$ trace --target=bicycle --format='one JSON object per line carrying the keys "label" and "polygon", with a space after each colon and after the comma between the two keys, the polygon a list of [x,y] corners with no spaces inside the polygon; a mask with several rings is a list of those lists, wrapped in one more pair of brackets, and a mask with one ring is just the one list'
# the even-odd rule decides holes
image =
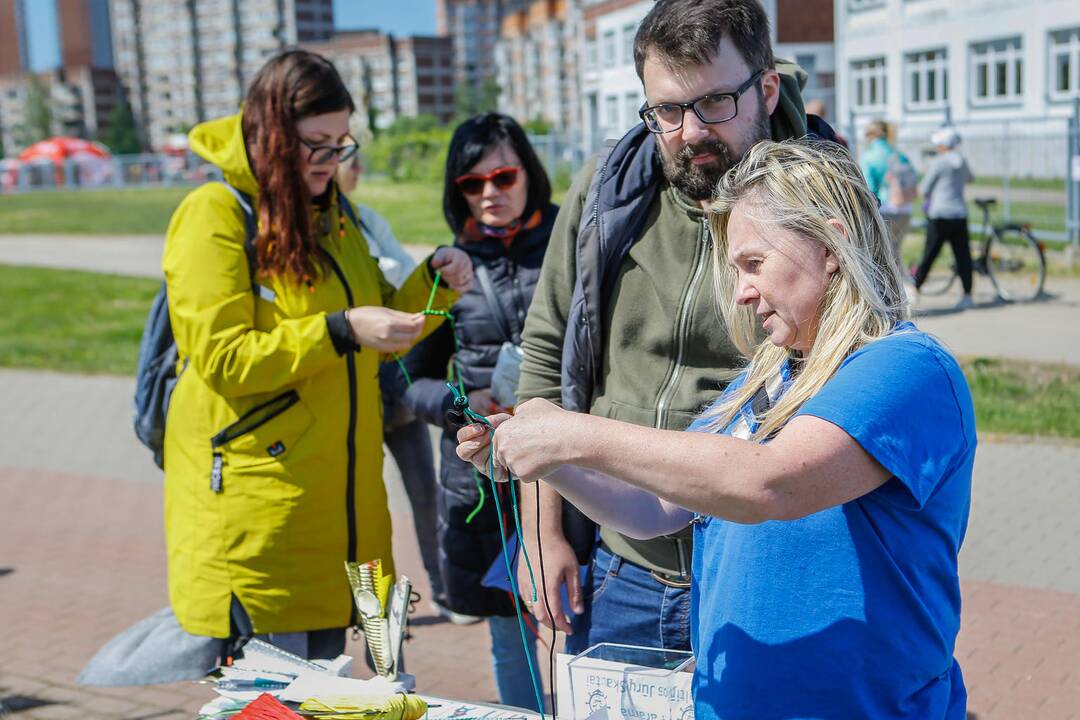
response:
{"label": "bicycle", "polygon": [[[972,239],[981,241],[981,255],[973,256],[973,272],[986,276],[990,279],[998,297],[1004,302],[1021,302],[1033,300],[1041,295],[1044,287],[1046,270],[1045,249],[1043,243],[1035,238],[1029,224],[1010,224],[990,225],[990,208],[998,202],[992,198],[977,198],[973,201],[981,209],[983,216],[981,237]],[[959,275],[954,261],[946,265],[940,270],[931,270],[919,291],[928,295],[939,295],[949,291]]]}

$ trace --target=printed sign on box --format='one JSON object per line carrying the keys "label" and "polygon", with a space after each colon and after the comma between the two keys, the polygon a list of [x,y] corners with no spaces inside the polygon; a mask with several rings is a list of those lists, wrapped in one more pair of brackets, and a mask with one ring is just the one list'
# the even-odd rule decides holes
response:
{"label": "printed sign on box", "polygon": [[603,643],[593,647],[578,656],[558,654],[556,669],[559,684],[557,716],[563,720],[693,720],[693,702],[691,688],[693,657],[691,653]]}

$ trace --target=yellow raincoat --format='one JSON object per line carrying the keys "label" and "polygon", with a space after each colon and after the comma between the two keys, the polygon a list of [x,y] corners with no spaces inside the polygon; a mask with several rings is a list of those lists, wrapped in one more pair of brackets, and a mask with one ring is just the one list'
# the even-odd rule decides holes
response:
{"label": "yellow raincoat", "polygon": [[[424,262],[396,292],[383,277],[359,229],[339,213],[336,197],[326,216],[316,212],[315,228],[336,269],[322,274],[310,289],[288,276],[257,277],[258,293],[253,292],[244,246],[246,234],[243,211],[226,186],[211,181],[190,193],[178,207],[169,225],[163,259],[172,325],[180,356],[179,378],[170,402],[165,441],[165,515],[170,601],[181,626],[192,634],[228,638],[231,596],[235,594],[250,616],[256,632],[296,632],[348,626],[352,607],[343,561],[380,558],[392,573],[391,524],[382,477],[382,406],[378,383],[379,353],[367,347],[342,356],[335,351],[325,317],[351,306],[384,305],[406,311],[423,310],[433,281]],[[258,201],[259,188],[248,165],[239,115],[202,124],[190,131],[191,149],[223,171],[226,181]],[[439,289],[433,306],[447,309],[457,297],[451,291]],[[429,318],[423,334],[433,330],[442,318]]]}

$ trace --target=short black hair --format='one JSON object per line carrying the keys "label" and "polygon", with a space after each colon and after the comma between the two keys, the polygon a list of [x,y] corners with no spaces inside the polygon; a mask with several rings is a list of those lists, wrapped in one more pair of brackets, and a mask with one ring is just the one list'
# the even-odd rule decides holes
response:
{"label": "short black hair", "polygon": [[653,49],[663,62],[672,67],[707,64],[714,59],[723,36],[729,38],[752,72],[765,69],[773,69],[775,65],[771,46],[769,19],[758,0],[658,0],[642,21],[635,36],[634,55],[637,74],[643,81],[643,67],[648,52]]}
{"label": "short black hair", "polygon": [[456,128],[449,145],[444,182],[443,209],[447,223],[455,234],[461,233],[471,213],[463,194],[454,182],[457,177],[466,173],[494,148],[504,144],[512,148],[520,159],[528,180],[527,198],[522,217],[528,219],[535,211],[545,209],[551,202],[551,186],[546,172],[524,131],[512,117],[498,113],[487,113],[467,119]]}

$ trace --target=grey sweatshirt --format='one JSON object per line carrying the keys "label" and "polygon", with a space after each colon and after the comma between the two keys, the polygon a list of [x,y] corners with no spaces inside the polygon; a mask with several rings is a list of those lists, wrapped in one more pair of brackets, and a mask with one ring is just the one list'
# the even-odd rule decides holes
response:
{"label": "grey sweatshirt", "polygon": [[927,217],[933,219],[959,219],[966,218],[968,214],[964,198],[964,185],[974,179],[972,174],[963,156],[957,150],[950,150],[936,156],[920,184],[919,192],[928,199]]}

